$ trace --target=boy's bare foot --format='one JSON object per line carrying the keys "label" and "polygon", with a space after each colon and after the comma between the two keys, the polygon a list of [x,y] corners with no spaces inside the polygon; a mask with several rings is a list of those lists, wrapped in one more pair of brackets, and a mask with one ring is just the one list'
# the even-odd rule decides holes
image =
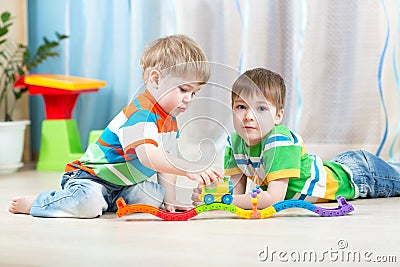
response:
{"label": "boy's bare foot", "polygon": [[9,208],[9,212],[17,214],[16,213],[30,214],[31,207],[33,202],[36,197],[37,196],[22,196],[20,197],[16,197],[11,200]]}

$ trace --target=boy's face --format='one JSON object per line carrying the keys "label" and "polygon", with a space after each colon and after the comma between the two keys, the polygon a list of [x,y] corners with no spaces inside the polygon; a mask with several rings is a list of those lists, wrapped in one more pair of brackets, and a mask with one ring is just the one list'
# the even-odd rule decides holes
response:
{"label": "boy's face", "polygon": [[190,105],[192,100],[195,95],[200,89],[202,85],[200,82],[191,82],[194,81],[186,78],[170,75],[166,76],[166,77],[159,79],[158,88],[159,95],[156,99],[158,103],[163,109],[168,114],[175,117],[181,113],[185,112]]}
{"label": "boy's face", "polygon": [[281,122],[283,118],[283,109],[277,112],[276,107],[267,101],[261,93],[259,95],[254,94],[247,96],[238,96],[234,98],[233,107],[233,123],[236,131],[244,140],[248,146],[253,146],[261,142],[264,137],[271,131],[273,127]]}

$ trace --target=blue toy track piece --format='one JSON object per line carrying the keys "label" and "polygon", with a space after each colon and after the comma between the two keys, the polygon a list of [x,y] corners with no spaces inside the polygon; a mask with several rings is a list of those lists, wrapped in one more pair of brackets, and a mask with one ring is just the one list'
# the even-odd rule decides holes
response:
{"label": "blue toy track piece", "polygon": [[284,200],[286,201],[279,202],[273,205],[275,209],[277,212],[290,208],[301,208],[309,210],[314,212],[316,206],[308,202],[301,200]]}

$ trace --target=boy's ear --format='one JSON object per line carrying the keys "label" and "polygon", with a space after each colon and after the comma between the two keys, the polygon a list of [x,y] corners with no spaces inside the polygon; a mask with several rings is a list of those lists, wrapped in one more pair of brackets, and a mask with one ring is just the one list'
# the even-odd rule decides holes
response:
{"label": "boy's ear", "polygon": [[279,110],[275,116],[274,120],[274,124],[277,125],[278,125],[282,122],[284,115],[284,109],[280,109],[282,110]]}
{"label": "boy's ear", "polygon": [[153,88],[157,89],[159,83],[160,75],[159,71],[155,70],[152,70],[149,75],[149,79],[148,80]]}

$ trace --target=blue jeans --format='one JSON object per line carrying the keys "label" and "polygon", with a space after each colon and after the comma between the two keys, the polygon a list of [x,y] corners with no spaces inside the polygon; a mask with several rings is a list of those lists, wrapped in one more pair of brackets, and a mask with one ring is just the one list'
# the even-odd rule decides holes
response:
{"label": "blue jeans", "polygon": [[118,209],[115,203],[119,197],[123,197],[127,204],[148,204],[159,208],[163,202],[165,192],[163,187],[156,183],[148,181],[144,181],[138,184],[129,186],[121,186],[109,183],[101,179],[81,170],[64,173],[61,183],[62,191],[46,191],[39,194],[33,203],[30,213],[32,216],[47,217],[62,217],[93,218],[101,215],[108,210],[114,212]]}
{"label": "blue jeans", "polygon": [[331,161],[345,165],[352,171],[354,183],[358,186],[360,193],[360,197],[365,198],[391,197],[400,196],[400,163],[392,163],[386,162],[378,157],[366,151],[358,150],[360,151],[351,151],[345,152],[335,157]]}

